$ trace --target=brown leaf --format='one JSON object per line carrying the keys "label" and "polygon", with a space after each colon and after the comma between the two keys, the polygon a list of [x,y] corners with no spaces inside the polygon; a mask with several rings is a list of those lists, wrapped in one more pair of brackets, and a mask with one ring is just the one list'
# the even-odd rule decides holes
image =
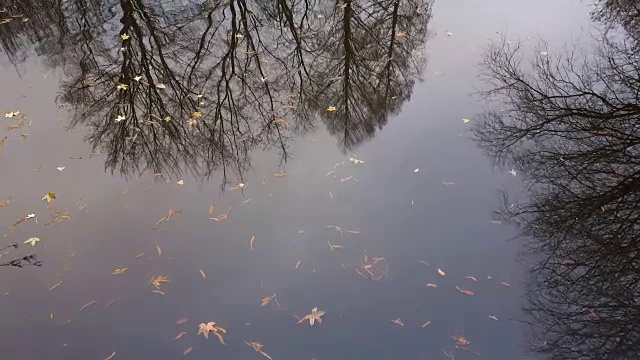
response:
{"label": "brown leaf", "polygon": [[456,285],[456,289],[460,292],[467,295],[472,296],[476,294],[473,291],[461,288],[457,286]]}
{"label": "brown leaf", "polygon": [[312,309],[311,313],[310,313],[306,315],[298,321],[298,324],[308,319],[310,323],[310,327],[314,325],[316,320],[319,324],[323,323],[321,318],[325,313],[325,311],[321,311],[316,307]]}
{"label": "brown leaf", "polygon": [[[9,199],[1,198],[0,199],[0,207],[4,207],[7,206],[10,202],[10,200]],[[1,142],[0,145],[1,147]]]}
{"label": "brown leaf", "polygon": [[283,178],[287,176],[287,173],[285,172],[280,172],[276,173],[273,173],[272,175],[277,178]]}
{"label": "brown leaf", "polygon": [[224,328],[214,325],[217,323],[213,322],[208,322],[210,323],[201,323],[199,326],[198,336],[202,333],[208,340],[209,331],[213,332],[213,334],[217,336],[220,342],[224,345],[226,345],[223,338],[219,333],[219,332],[226,333],[226,331]]}
{"label": "brown leaf", "polygon": [[265,297],[261,299],[261,306],[264,306],[271,302],[275,297],[277,295],[274,293],[273,295]]}

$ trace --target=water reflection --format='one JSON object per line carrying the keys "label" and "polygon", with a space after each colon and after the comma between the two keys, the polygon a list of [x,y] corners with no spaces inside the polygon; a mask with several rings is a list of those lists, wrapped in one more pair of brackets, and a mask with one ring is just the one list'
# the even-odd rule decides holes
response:
{"label": "water reflection", "polygon": [[242,173],[249,164],[252,150],[277,149],[285,161],[291,137],[314,129],[317,123],[323,123],[345,151],[374,136],[409,98],[425,61],[423,53],[431,7],[428,0],[379,0],[365,3],[299,0],[282,0],[271,3],[241,1],[165,3],[148,5],[139,0],[103,3],[78,1],[64,3],[20,0],[7,7],[7,13],[18,14],[28,9],[41,9],[25,23],[13,21],[0,29],[4,50],[15,63],[26,56],[20,51],[30,44],[54,66],[62,68],[65,74],[60,100],[71,106],[74,125],[83,124],[91,130],[87,139],[96,150],[106,154],[106,168],[126,174],[137,174],[148,170],[176,175],[186,170],[200,177],[208,177],[215,171]]}
{"label": "water reflection", "polygon": [[475,134],[480,144],[499,162],[509,162],[521,169],[531,194],[529,202],[511,205],[509,199],[500,215],[520,225],[531,265],[529,284],[525,308],[532,326],[532,350],[555,359],[640,359],[640,264],[638,260],[640,247],[640,104],[638,96],[640,88],[640,54],[637,47],[637,28],[620,12],[612,13],[604,6],[598,14],[599,18],[623,19],[616,23],[609,22],[594,55],[579,56],[577,51],[554,56],[551,49],[539,48],[529,71],[520,66],[526,44],[504,41],[488,47],[484,69],[489,88],[484,95],[501,102],[486,114],[481,125],[475,127]]}

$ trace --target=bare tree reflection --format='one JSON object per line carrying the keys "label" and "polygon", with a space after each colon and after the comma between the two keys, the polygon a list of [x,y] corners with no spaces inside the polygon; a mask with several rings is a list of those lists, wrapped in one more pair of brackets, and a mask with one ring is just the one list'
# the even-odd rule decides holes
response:
{"label": "bare tree reflection", "polygon": [[497,161],[514,163],[521,169],[531,194],[528,202],[506,206],[500,215],[520,225],[529,258],[535,260],[530,271],[530,286],[525,309],[530,316],[533,339],[532,350],[555,359],[640,359],[640,68],[640,55],[634,42],[627,37],[604,34],[594,56],[574,50],[558,56],[546,55],[542,48],[535,50],[535,59],[528,65],[523,64],[525,45],[503,41],[490,46],[487,50],[484,66],[487,84],[486,96],[500,102],[485,114],[483,122],[474,129],[478,141]]}
{"label": "bare tree reflection", "polygon": [[[373,136],[409,98],[425,59],[421,56],[430,16],[430,2],[426,0],[380,0],[362,4],[306,0],[250,1],[242,0],[188,3],[184,9],[171,4],[146,4],[139,0],[126,0],[97,3],[80,0],[62,4],[33,4],[18,0],[13,8],[52,8],[45,19],[32,24],[45,34],[47,27],[56,27],[53,33],[62,45],[42,48],[50,64],[64,68],[65,78],[60,99],[71,107],[74,125],[83,124],[90,128],[89,142],[106,157],[105,168],[127,174],[151,171],[177,175],[185,170],[206,178],[219,169],[226,175],[228,169],[240,174],[250,163],[250,154],[256,150],[277,149],[284,162],[292,135],[314,129],[317,120],[321,120],[346,150]],[[30,40],[40,42],[39,36],[23,36],[24,44],[17,42],[3,48],[13,55]],[[336,106],[337,112],[325,111],[330,106]]]}

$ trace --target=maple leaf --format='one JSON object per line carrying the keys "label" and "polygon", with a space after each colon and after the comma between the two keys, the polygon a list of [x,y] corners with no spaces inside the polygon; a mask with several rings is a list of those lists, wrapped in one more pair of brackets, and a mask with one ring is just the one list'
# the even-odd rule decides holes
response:
{"label": "maple leaf", "polygon": [[329,106],[326,110],[330,112],[336,111],[336,107],[332,106]]}
{"label": "maple leaf", "polygon": [[267,296],[261,299],[261,306],[264,306],[271,302],[274,299],[276,295],[275,293],[271,296]]}
{"label": "maple leaf", "polygon": [[128,89],[128,85],[124,84],[121,84],[121,83],[117,85],[117,89],[122,90],[126,90]]}
{"label": "maple leaf", "polygon": [[309,320],[310,326],[314,325],[316,321],[321,324],[322,322],[321,316],[325,315],[325,311],[318,310],[318,308],[316,307],[312,309],[311,313],[306,315],[298,321],[298,324],[306,320]]}
{"label": "maple leaf", "polygon": [[137,82],[141,80],[142,78],[142,76],[136,76],[132,78],[134,79],[133,80]]}
{"label": "maple leaf", "polygon": [[207,340],[210,330],[213,334],[217,336],[220,342],[224,345],[226,345],[223,338],[219,333],[219,332],[226,333],[226,331],[224,328],[214,325],[217,323],[213,322],[208,322],[210,323],[203,323],[199,324],[199,328],[198,335],[203,334]]}
{"label": "maple leaf", "polygon": [[194,111],[196,112],[193,112],[192,116],[196,118],[201,117],[202,115],[202,113],[198,111]]}
{"label": "maple leaf", "polygon": [[120,122],[126,119],[126,117],[122,115],[118,115],[114,120],[116,123],[119,122]]}
{"label": "maple leaf", "polygon": [[120,35],[121,39],[124,41],[129,39],[131,37],[128,34],[124,33]]}

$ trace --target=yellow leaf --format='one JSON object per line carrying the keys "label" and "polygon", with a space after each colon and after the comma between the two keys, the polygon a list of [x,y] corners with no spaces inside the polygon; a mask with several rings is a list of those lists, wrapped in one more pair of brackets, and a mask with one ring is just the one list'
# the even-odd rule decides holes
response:
{"label": "yellow leaf", "polygon": [[333,106],[329,106],[326,110],[330,112],[332,112],[336,110],[337,109]]}
{"label": "yellow leaf", "polygon": [[180,179],[182,180],[177,181],[177,184],[180,185],[184,185],[184,180]]}
{"label": "yellow leaf", "polygon": [[117,87],[117,89],[122,90],[126,90],[128,89],[128,85],[124,84],[118,84]]}
{"label": "yellow leaf", "polygon": [[198,111],[194,111],[196,112],[193,112],[192,116],[197,118],[202,116],[202,113]]}
{"label": "yellow leaf", "polygon": [[129,39],[131,37],[128,34],[124,33],[120,35],[121,39],[124,41]]}

